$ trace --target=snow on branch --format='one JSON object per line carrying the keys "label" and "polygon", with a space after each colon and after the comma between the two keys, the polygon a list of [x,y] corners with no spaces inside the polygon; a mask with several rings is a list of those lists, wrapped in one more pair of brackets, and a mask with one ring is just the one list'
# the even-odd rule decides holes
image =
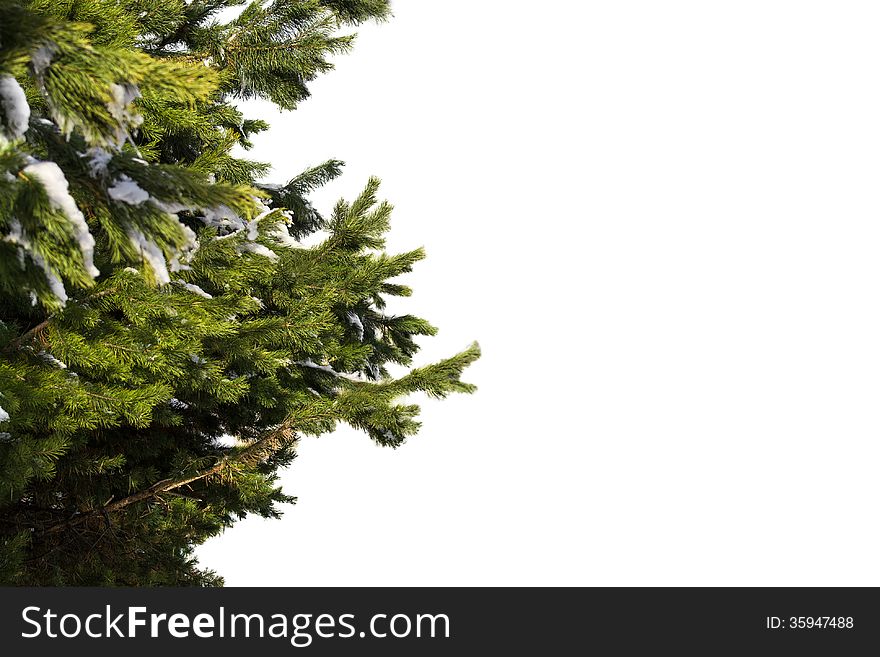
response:
{"label": "snow on branch", "polygon": [[134,228],[130,228],[128,232],[128,236],[133,245],[139,250],[144,261],[148,263],[153,270],[156,280],[159,285],[163,285],[170,282],[170,276],[168,271],[164,254],[158,246],[147,238],[142,232]]}
{"label": "snow on branch", "polygon": [[[25,261],[25,254],[29,255],[31,259],[43,272],[51,292],[63,307],[66,303],[68,296],[62,282],[57,274],[42,256],[33,250],[33,246],[30,240],[24,233],[19,220],[12,220],[10,224],[9,233],[5,236],[4,240],[20,247],[18,254],[20,262],[23,268]],[[36,296],[31,291],[33,303],[36,304]]]}
{"label": "snow on branch", "polygon": [[100,274],[93,261],[95,241],[89,230],[86,220],[68,191],[68,183],[62,171],[55,162],[48,161],[35,161],[23,168],[23,173],[34,178],[40,182],[52,206],[62,212],[70,223],[74,231],[74,235],[82,254],[87,273],[93,278]]}
{"label": "snow on branch", "polygon": [[109,196],[116,201],[123,202],[130,205],[139,205],[150,199],[149,193],[142,188],[127,175],[121,174],[114,183],[107,191]]}
{"label": "snow on branch", "polygon": [[5,75],[0,77],[0,106],[3,110],[8,135],[13,139],[18,139],[22,137],[27,129],[30,116],[30,108],[27,102],[25,94],[18,82],[11,76]]}
{"label": "snow on branch", "polygon": [[213,296],[205,291],[197,285],[183,281],[179,280],[178,281],[174,281],[189,291],[194,293],[204,298],[212,300]]}

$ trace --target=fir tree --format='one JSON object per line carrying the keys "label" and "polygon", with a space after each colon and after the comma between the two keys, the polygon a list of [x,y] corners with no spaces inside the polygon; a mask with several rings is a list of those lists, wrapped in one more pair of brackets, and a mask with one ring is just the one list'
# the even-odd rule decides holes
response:
{"label": "fir tree", "polygon": [[[239,0],[0,0],[0,583],[26,585],[217,585],[223,580],[195,564],[192,548],[248,514],[278,516],[278,503],[294,501],[277,487],[277,470],[291,462],[300,436],[324,434],[343,422],[362,430],[377,443],[395,448],[418,429],[418,407],[399,400],[418,391],[436,397],[473,390],[459,375],[479,355],[476,345],[447,360],[391,377],[389,365],[411,366],[417,337],[436,333],[427,320],[385,313],[387,297],[411,294],[395,277],[408,273],[424,252],[387,254],[383,246],[392,206],[378,199],[378,180],[370,180],[362,194],[323,217],[308,201],[308,193],[341,173],[341,162],[329,161],[295,176],[283,187],[259,183],[269,167],[232,154],[268,125],[241,115],[235,99],[260,97],[290,110],[309,95],[308,84],[353,44],[349,27],[389,16],[388,0],[280,0],[250,3],[233,19],[223,19]],[[299,240],[318,230],[324,238],[308,249]]]}

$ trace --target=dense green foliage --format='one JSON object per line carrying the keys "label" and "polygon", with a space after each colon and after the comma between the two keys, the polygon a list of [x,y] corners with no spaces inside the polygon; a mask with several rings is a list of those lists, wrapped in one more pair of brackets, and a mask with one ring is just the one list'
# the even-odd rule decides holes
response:
{"label": "dense green foliage", "polygon": [[[423,318],[385,314],[385,298],[411,292],[394,278],[410,270],[423,253],[386,254],[383,248],[391,207],[377,199],[378,181],[370,180],[361,196],[323,216],[308,202],[308,192],[340,174],[341,162],[330,161],[297,175],[284,187],[260,184],[268,166],[233,155],[233,147],[250,148],[250,136],[269,127],[262,121],[244,118],[235,99],[260,97],[289,110],[308,95],[308,81],[331,68],[330,57],[351,48],[350,26],[389,15],[388,0],[274,0],[225,11],[239,0],[0,0],[0,583],[27,585],[215,585],[223,580],[196,565],[192,548],[249,513],[275,517],[278,503],[293,501],[277,487],[276,471],[292,461],[299,436],[327,433],[341,421],[363,430],[380,445],[397,446],[416,431],[418,407],[397,400],[416,391],[438,397],[473,389],[459,375],[479,354],[475,346],[445,361],[391,377],[389,364],[410,366],[418,336],[436,332]],[[298,241],[317,230],[323,237],[309,248]]]}

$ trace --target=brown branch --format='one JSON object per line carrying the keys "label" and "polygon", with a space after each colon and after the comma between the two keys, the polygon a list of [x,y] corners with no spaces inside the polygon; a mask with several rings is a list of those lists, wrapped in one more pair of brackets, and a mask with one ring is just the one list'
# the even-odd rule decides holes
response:
{"label": "brown branch", "polygon": [[24,343],[28,341],[44,330],[48,325],[51,317],[49,317],[10,342],[3,350],[5,352],[14,350],[20,347]]}
{"label": "brown branch", "polygon": [[220,473],[226,467],[234,463],[246,466],[252,466],[264,460],[295,439],[293,431],[288,420],[264,437],[237,453],[225,456],[211,467],[189,476],[164,479],[141,491],[76,516],[66,521],[50,526],[43,531],[47,534],[57,533],[77,526],[93,518],[108,515],[119,511],[133,504],[153,498],[161,494]]}
{"label": "brown branch", "polygon": [[[55,319],[55,315],[51,315],[21,335],[11,341],[0,351],[5,352],[11,352],[18,348],[35,337],[47,328],[51,320]],[[116,291],[116,288],[109,288],[83,298],[79,302],[86,302],[103,297]]]}

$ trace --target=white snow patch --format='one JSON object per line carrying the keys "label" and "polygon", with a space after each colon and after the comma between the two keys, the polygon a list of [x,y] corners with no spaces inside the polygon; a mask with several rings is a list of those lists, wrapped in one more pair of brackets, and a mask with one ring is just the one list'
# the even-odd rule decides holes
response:
{"label": "white snow patch", "polygon": [[11,243],[21,245],[26,250],[30,250],[31,246],[30,240],[25,236],[24,236],[22,227],[20,223],[17,219],[13,219],[10,221],[9,234],[3,239]]}
{"label": "white snow patch", "polygon": [[31,256],[36,264],[43,270],[45,276],[51,292],[59,301],[63,307],[66,303],[68,296],[63,283],[55,272],[44,259],[41,255],[31,252]]}
{"label": "white snow patch", "polygon": [[41,76],[49,66],[57,48],[53,43],[49,42],[38,47],[32,52],[31,60],[34,71],[37,76]]}
{"label": "white snow patch", "polygon": [[185,236],[187,241],[186,248],[192,248],[194,249],[198,247],[198,241],[196,233],[190,228],[186,224],[180,223],[181,228]]}
{"label": "white snow patch", "polygon": [[107,167],[113,155],[101,147],[91,147],[83,155],[89,158],[87,165],[89,170],[89,173],[92,178],[99,178],[107,175]]}
{"label": "white snow patch", "polygon": [[255,241],[258,237],[258,217],[257,219],[252,220],[247,223],[247,238],[251,241]]}
{"label": "white snow patch", "polygon": [[216,446],[227,448],[234,447],[240,444],[240,442],[238,438],[229,434],[221,434],[223,435],[214,438],[213,441]]}
{"label": "white snow patch", "polygon": [[191,211],[196,209],[194,206],[186,205],[174,202],[165,202],[154,198],[150,200],[156,207],[170,214],[176,214],[183,211]]}
{"label": "white snow patch", "polygon": [[206,208],[202,210],[202,220],[207,226],[216,228],[221,231],[234,232],[244,229],[247,226],[243,218],[242,218],[226,205],[221,205],[211,208]]}
{"label": "white snow patch", "polygon": [[260,217],[264,216],[273,211],[263,200],[261,197],[252,195],[251,197],[253,200],[258,210],[260,210]]}
{"label": "white snow patch", "polygon": [[294,364],[304,366],[331,374],[337,377],[352,381],[360,382],[361,380],[357,376],[347,373],[339,372],[329,366],[316,364],[309,358],[299,361],[294,361]]}
{"label": "white snow patch", "polygon": [[9,414],[1,407],[0,408],[0,422],[4,422],[9,420],[10,418]]}
{"label": "white snow patch", "polygon": [[129,105],[137,98],[142,96],[136,84],[125,83],[125,84],[110,84],[111,100],[106,104],[112,116],[123,126],[127,124],[137,126],[142,122],[142,117],[129,111]]}
{"label": "white snow patch", "polygon": [[95,242],[84,217],[68,192],[68,183],[62,171],[55,162],[48,161],[37,161],[23,168],[23,173],[34,177],[41,183],[52,206],[60,210],[68,219],[72,225],[75,237],[83,256],[86,270],[91,277],[97,277],[100,273],[93,263]]}
{"label": "white snow patch", "polygon": [[127,116],[126,108],[136,98],[140,96],[140,92],[135,85],[127,84],[110,84],[111,100],[106,104],[112,116],[121,123],[126,120]]}
{"label": "white snow patch", "polygon": [[22,137],[27,129],[30,116],[30,109],[24,91],[13,76],[0,76],[0,105],[3,109],[9,133],[12,139],[18,139]]}
{"label": "white snow patch", "polygon": [[153,242],[149,240],[138,229],[130,228],[128,232],[128,236],[132,243],[140,252],[142,257],[152,268],[157,281],[161,286],[170,282],[170,276],[167,267],[165,257],[160,248]]}
{"label": "white snow patch", "polygon": [[[42,256],[34,251],[30,239],[26,237],[18,220],[11,220],[10,225],[10,233],[3,239],[20,247],[18,254],[19,262],[24,270],[25,264],[25,252],[29,253],[34,263],[43,270],[45,276],[51,292],[59,301],[62,306],[66,303],[68,297],[63,284],[57,274]],[[37,306],[37,295],[31,290],[32,305]]]}
{"label": "white snow patch", "polygon": [[347,315],[348,322],[354,327],[357,333],[359,341],[363,341],[364,333],[364,326],[359,316],[353,312],[348,312]]}
{"label": "white snow patch", "polygon": [[205,291],[197,285],[182,281],[179,280],[174,282],[176,282],[188,290],[204,298],[211,299],[214,297]]}
{"label": "white snow patch", "polygon": [[264,245],[254,242],[247,242],[238,246],[239,253],[245,252],[249,252],[269,258],[271,260],[278,260],[278,255]]}
{"label": "white snow patch", "polygon": [[266,235],[282,246],[291,247],[298,247],[302,246],[300,242],[293,237],[289,232],[286,226],[282,222],[266,232]]}
{"label": "white snow patch", "polygon": [[[170,270],[175,273],[182,271],[192,269],[186,263],[191,261],[193,257],[199,248],[199,244],[197,236],[193,230],[178,220],[180,226],[186,239],[186,242],[179,252],[172,257],[169,262]],[[182,259],[185,263],[180,263]]]}
{"label": "white snow patch", "polygon": [[150,195],[128,176],[122,173],[113,186],[109,187],[107,191],[110,197],[117,201],[126,203],[130,205],[140,205],[149,199]]}
{"label": "white snow patch", "polygon": [[171,398],[168,403],[172,408],[181,410],[185,410],[191,407],[187,403],[180,400],[176,398]]}
{"label": "white snow patch", "polygon": [[61,361],[51,354],[44,350],[37,353],[37,355],[44,359],[47,362],[58,368],[63,369],[67,368],[66,364]]}
{"label": "white snow patch", "polygon": [[252,199],[256,207],[259,211],[259,214],[247,224],[248,230],[248,239],[253,241],[257,239],[257,232],[258,222],[271,214],[273,210],[263,203],[262,199],[256,196],[251,196]]}
{"label": "white snow patch", "polygon": [[143,121],[143,117],[130,109],[131,102],[142,95],[136,85],[128,83],[110,85],[111,100],[105,104],[118,124],[115,131],[116,146],[121,146],[127,139],[131,141],[128,131],[128,127],[138,127]]}
{"label": "white snow patch", "polygon": [[189,266],[180,262],[179,256],[175,255],[169,261],[169,270],[173,273],[178,273],[182,271],[187,271],[192,269]]}
{"label": "white snow patch", "polygon": [[339,373],[335,371],[332,367],[324,365],[319,365],[315,363],[309,358],[304,360],[299,361],[295,361],[294,365],[295,364],[326,372],[334,375],[338,375]]}

